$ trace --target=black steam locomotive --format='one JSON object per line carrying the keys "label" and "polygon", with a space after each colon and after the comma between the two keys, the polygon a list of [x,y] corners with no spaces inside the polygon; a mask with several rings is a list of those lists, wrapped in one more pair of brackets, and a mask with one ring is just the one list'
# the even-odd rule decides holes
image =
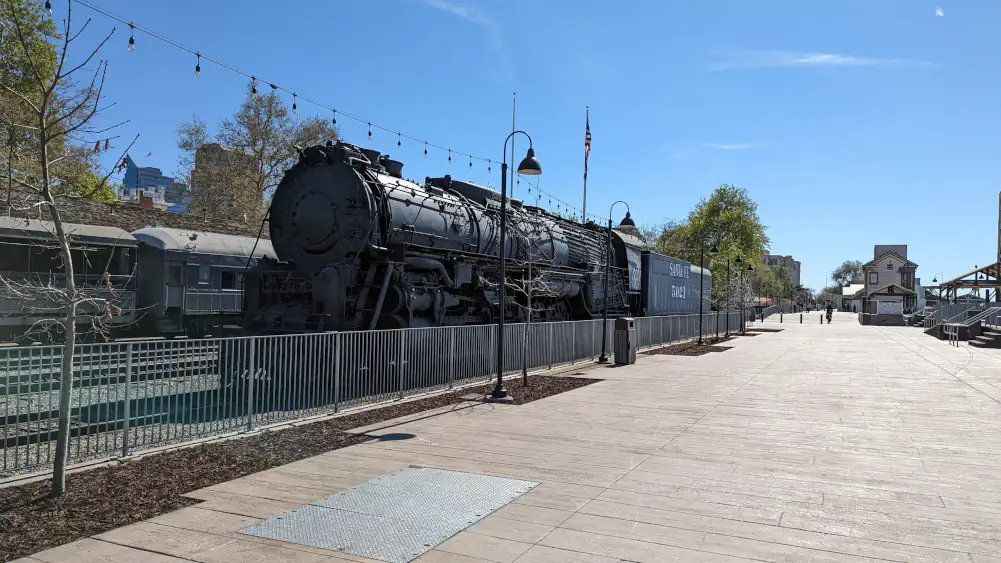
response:
{"label": "black steam locomotive", "polygon": [[[493,323],[501,313],[510,322],[577,320],[600,317],[606,305],[610,315],[652,315],[699,312],[699,298],[707,301],[711,291],[711,274],[691,264],[646,251],[644,241],[620,228],[633,225],[628,216],[619,229],[611,230],[611,267],[605,304],[605,267],[608,230],[593,223],[579,224],[509,198],[505,253],[508,302],[499,304],[499,244],[500,194],[492,189],[450,178],[428,178],[421,184],[402,178],[403,164],[375,151],[340,142],[301,149],[298,163],[287,172],[274,194],[270,210],[270,236],[277,260],[264,258],[248,273],[244,291],[245,327],[253,334],[382,329]],[[705,278],[701,295],[698,275]]]}

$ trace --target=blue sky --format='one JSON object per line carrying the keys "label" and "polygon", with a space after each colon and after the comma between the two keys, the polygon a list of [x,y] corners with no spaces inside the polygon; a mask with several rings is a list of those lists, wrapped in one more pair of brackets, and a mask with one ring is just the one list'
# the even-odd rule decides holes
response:
{"label": "blue sky", "polygon": [[[775,253],[794,255],[803,265],[803,284],[822,288],[831,269],[847,258],[870,259],[873,245],[906,243],[925,283],[940,271],[949,277],[995,258],[1001,125],[1001,54],[996,37],[1001,5],[997,0],[844,0],[824,2],[723,0],[602,2],[587,0],[386,0],[374,2],[315,2],[282,9],[273,1],[91,0],[94,4],[249,72],[330,105],[456,150],[499,160],[510,125],[512,92],[518,92],[518,125],[530,133],[544,170],[540,186],[580,207],[585,106],[590,104],[593,139],[589,180],[589,211],[605,215],[612,200],[627,199],[639,224],[679,219],[721,182],[745,187],[757,202]],[[94,18],[87,36],[119,27],[103,53],[110,63],[106,93],[114,106],[103,119],[132,119],[119,133],[142,136],[132,152],[141,164],[176,169],[176,125],[195,114],[212,123],[233,112],[241,101],[246,79],[203,60],[201,77],[193,79],[194,57],[139,33],[135,52],[127,52],[128,28],[78,5],[77,10]],[[497,185],[498,169],[455,157],[449,166],[445,153],[407,141],[397,150],[395,136],[377,131],[371,145],[403,161],[408,178],[446,175]],[[346,140],[367,144],[367,126],[339,119]],[[299,101],[300,114],[330,114]],[[55,1],[57,18],[66,5]]]}

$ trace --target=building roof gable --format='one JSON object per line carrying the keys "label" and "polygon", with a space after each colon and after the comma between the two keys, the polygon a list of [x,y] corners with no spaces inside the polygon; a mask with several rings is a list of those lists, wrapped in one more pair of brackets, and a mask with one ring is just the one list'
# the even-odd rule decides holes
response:
{"label": "building roof gable", "polygon": [[898,259],[906,266],[917,267],[917,264],[899,255],[898,253],[890,251],[883,254],[869,262],[863,264],[862,269],[869,268],[874,266],[879,262],[888,256],[894,257]]}

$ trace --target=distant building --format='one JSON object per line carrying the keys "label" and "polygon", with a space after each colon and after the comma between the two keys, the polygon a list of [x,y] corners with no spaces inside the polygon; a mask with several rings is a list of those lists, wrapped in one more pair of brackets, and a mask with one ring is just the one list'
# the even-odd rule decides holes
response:
{"label": "distant building", "polygon": [[158,209],[181,213],[186,213],[186,206],[184,200],[186,193],[186,186],[175,181],[173,177],[164,175],[160,169],[155,167],[139,167],[130,155],[126,155],[125,160],[126,167],[122,188],[119,199],[126,202],[139,204],[147,208],[151,205]]}
{"label": "distant building", "polygon": [[777,268],[781,265],[785,265],[790,283],[794,287],[801,285],[801,274],[800,276],[801,262],[794,260],[792,256],[765,255],[765,265],[771,269]]}
{"label": "distant building", "polygon": [[196,211],[206,211],[206,206],[212,206],[216,211],[233,209],[235,202],[246,204],[260,200],[261,196],[256,191],[250,180],[256,172],[257,162],[254,156],[234,150],[217,143],[208,143],[200,146],[195,153],[195,167],[192,173],[192,179],[198,189],[206,189],[215,196],[211,202],[194,195],[197,202],[192,204],[189,197],[189,206],[198,207]]}
{"label": "distant building", "polygon": [[918,281],[915,276],[918,265],[907,258],[907,245],[874,245],[874,259],[862,266],[864,288],[855,293],[855,297],[863,301],[865,313],[874,314],[902,314],[918,306],[919,296],[915,289]]}

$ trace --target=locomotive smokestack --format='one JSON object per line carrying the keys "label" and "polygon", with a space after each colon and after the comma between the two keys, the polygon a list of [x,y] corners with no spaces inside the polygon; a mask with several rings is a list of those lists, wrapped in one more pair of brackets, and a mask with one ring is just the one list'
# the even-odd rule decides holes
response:
{"label": "locomotive smokestack", "polygon": [[403,168],[403,163],[399,161],[393,160],[385,156],[381,159],[381,163],[389,175],[398,178],[403,178],[402,172]]}
{"label": "locomotive smokestack", "polygon": [[368,159],[373,165],[378,165],[379,163],[380,152],[375,150],[362,148],[361,151]]}

